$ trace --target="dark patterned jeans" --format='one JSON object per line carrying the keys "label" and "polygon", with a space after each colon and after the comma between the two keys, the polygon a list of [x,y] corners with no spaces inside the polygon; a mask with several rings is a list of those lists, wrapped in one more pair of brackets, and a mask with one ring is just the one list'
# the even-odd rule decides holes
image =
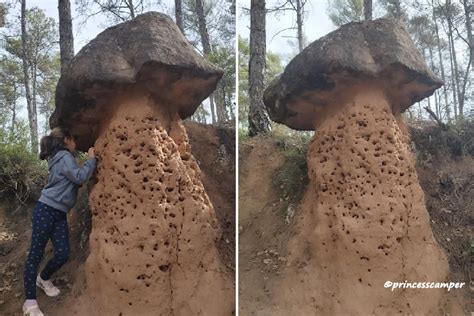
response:
{"label": "dark patterned jeans", "polygon": [[26,299],[36,299],[36,281],[38,268],[44,253],[48,239],[52,240],[54,251],[54,256],[46,265],[40,275],[43,280],[49,280],[53,273],[57,271],[62,265],[67,262],[69,255],[69,234],[67,220],[67,213],[53,208],[39,201],[38,201],[33,211],[32,220],[32,232],[31,245],[27,260],[25,264],[24,273],[24,284]]}

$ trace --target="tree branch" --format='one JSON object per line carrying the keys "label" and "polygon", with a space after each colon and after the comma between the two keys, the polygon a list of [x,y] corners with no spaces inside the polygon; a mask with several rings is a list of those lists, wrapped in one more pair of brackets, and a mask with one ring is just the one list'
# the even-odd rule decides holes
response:
{"label": "tree branch", "polygon": [[[282,5],[267,9],[266,12],[268,13],[272,13],[276,11],[282,11],[286,9],[287,11],[288,9],[289,8],[285,8],[287,4],[292,3],[290,2],[292,1],[289,0],[285,1]],[[289,9],[292,10],[294,9]]]}
{"label": "tree branch", "polygon": [[272,42],[273,39],[278,35],[283,32],[289,30],[293,30],[297,28],[294,27],[288,27],[290,28],[286,28],[281,30],[274,34],[269,42],[269,43]]}
{"label": "tree branch", "polygon": [[448,129],[447,125],[444,124],[438,117],[430,108],[426,106],[424,108],[430,115],[438,124],[443,130],[447,130]]}

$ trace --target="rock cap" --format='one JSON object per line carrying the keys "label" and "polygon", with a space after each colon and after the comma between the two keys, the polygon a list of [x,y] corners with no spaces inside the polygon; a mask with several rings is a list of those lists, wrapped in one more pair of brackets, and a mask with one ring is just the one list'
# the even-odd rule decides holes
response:
{"label": "rock cap", "polygon": [[368,80],[381,85],[392,106],[394,111],[404,112],[411,105],[431,95],[443,83],[427,66],[422,56],[402,24],[392,19],[383,18],[372,21],[356,22],[347,24],[310,44],[288,64],[283,73],[271,83],[264,93],[264,103],[272,120],[298,130],[313,130],[316,115],[327,108],[349,87],[356,83]]}
{"label": "rock cap", "polygon": [[108,28],[81,49],[62,73],[56,89],[56,108],[50,119],[50,127],[66,127],[79,136],[78,148],[83,150],[88,146],[92,146],[95,140],[97,127],[101,123],[106,112],[110,115],[110,111],[103,111],[112,105],[107,102],[119,93],[131,88],[137,88],[157,99],[159,104],[165,104],[178,113],[183,119],[193,114],[202,101],[215,89],[218,81],[224,73],[211,64],[196,52],[170,17],[159,12],[148,12],[138,16],[134,19]]}

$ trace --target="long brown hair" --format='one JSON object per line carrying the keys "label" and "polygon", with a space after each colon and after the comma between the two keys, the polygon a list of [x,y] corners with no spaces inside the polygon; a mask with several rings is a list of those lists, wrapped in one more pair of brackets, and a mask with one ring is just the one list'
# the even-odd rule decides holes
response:
{"label": "long brown hair", "polygon": [[49,135],[42,137],[40,143],[40,152],[39,156],[41,160],[48,159],[46,158],[53,157],[59,150],[67,150],[64,143],[64,138],[71,138],[71,133],[67,130],[62,128],[56,127],[51,131]]}

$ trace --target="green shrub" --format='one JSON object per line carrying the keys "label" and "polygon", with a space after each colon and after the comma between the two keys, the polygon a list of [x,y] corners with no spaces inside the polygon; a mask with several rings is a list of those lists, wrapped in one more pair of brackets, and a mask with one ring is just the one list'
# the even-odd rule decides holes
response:
{"label": "green shrub", "polygon": [[311,136],[312,137],[311,133],[304,132],[284,131],[273,130],[273,136],[277,141],[278,146],[281,150],[284,157],[284,164],[275,172],[273,184],[280,194],[279,195],[285,202],[286,207],[290,204],[297,204],[302,198],[308,181],[306,156]]}
{"label": "green shrub", "polygon": [[239,128],[238,131],[239,142],[242,142],[249,139],[250,138],[248,134],[248,130],[247,129]]}
{"label": "green shrub", "polygon": [[5,198],[9,198],[13,197],[21,203],[24,203],[37,198],[43,186],[47,180],[47,164],[39,159],[38,157],[30,152],[24,144],[0,144],[0,197]]}
{"label": "green shrub", "polygon": [[444,158],[455,158],[469,155],[474,156],[474,120],[463,120],[449,125],[446,129],[436,125],[421,127],[410,126],[410,133],[419,161],[429,160],[429,157]]}

